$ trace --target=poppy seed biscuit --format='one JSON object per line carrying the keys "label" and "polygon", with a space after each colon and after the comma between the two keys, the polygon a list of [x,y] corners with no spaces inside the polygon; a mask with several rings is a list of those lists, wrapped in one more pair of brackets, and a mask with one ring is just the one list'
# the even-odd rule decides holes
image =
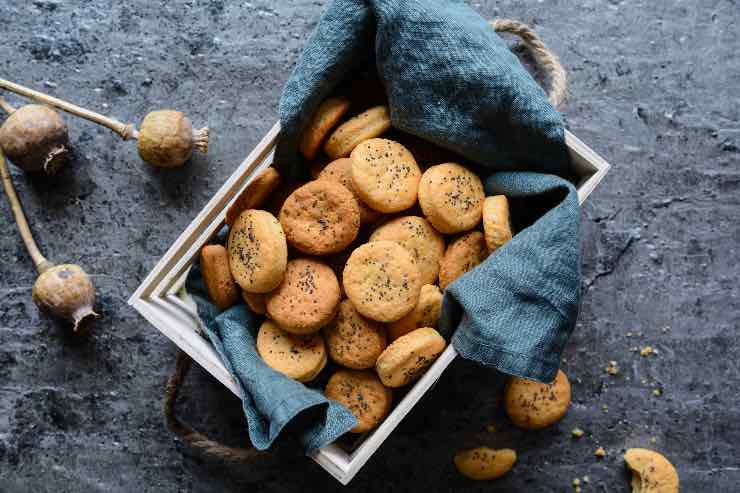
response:
{"label": "poppy seed biscuit", "polygon": [[505,411],[516,426],[526,429],[539,429],[547,427],[559,421],[565,414],[571,402],[571,386],[565,373],[559,370],[553,383],[545,384],[517,377],[512,377],[507,384],[505,395]]}
{"label": "poppy seed biscuit", "polygon": [[391,389],[384,387],[374,372],[367,370],[339,370],[331,376],[325,389],[325,395],[347,407],[357,419],[357,425],[349,431],[356,433],[363,433],[371,430],[380,424],[390,412],[393,396]]}
{"label": "poppy seed biscuit", "polygon": [[351,160],[348,158],[339,158],[326,165],[318,175],[317,179],[326,179],[335,181],[340,183],[352,192],[358,202],[360,213],[360,221],[363,223],[369,223],[377,220],[381,214],[371,208],[362,201],[357,194],[352,183],[351,166]]}
{"label": "poppy seed biscuit", "polygon": [[373,138],[362,142],[353,150],[350,156],[352,164],[352,181],[356,192],[362,201],[375,210],[386,213],[398,212],[410,208],[416,203],[419,184],[422,174],[412,154],[399,143],[387,139]]}
{"label": "poppy seed biscuit", "polygon": [[340,183],[328,180],[314,180],[297,189],[287,198],[280,211],[280,221],[289,244],[305,254],[322,255],[339,252],[349,245],[358,235],[360,224],[360,213],[357,201],[351,192]]}
{"label": "poppy seed biscuit", "polygon": [[267,313],[282,329],[295,334],[309,334],[317,331],[333,319],[340,301],[340,293],[338,281],[334,273],[330,267],[316,260],[305,258],[299,258],[288,262],[283,281],[276,289],[268,294],[266,302]]}
{"label": "poppy seed biscuit", "polygon": [[244,291],[256,293],[267,293],[279,285],[283,278],[288,256],[286,239],[280,224],[274,216],[268,212],[254,209],[249,209],[242,212],[238,217],[231,228],[229,234],[228,245],[230,270],[235,280]]}
{"label": "poppy seed biscuit", "polygon": [[464,450],[457,453],[454,458],[454,462],[457,469],[461,474],[470,479],[475,480],[489,480],[496,479],[504,475],[511,470],[517,458],[516,452],[511,449],[500,449],[498,450],[487,447],[478,447],[473,449]]}
{"label": "poppy seed biscuit", "polygon": [[340,303],[339,310],[336,317],[331,324],[327,325],[323,330],[329,356],[335,362],[345,367],[353,369],[364,369],[373,368],[378,357],[387,346],[387,340],[385,329],[381,323],[365,318],[356,311],[350,300],[345,300]]}
{"label": "poppy seed biscuit", "polygon": [[281,329],[274,321],[266,319],[260,327],[257,338],[257,350],[264,362],[273,369],[291,378],[301,382],[307,382],[313,380],[325,366],[327,361],[327,356],[323,339],[320,333],[304,336],[291,334]]}
{"label": "poppy seed biscuit", "polygon": [[426,369],[434,362],[444,349],[446,344],[445,339],[434,329],[426,327],[417,329],[397,339],[388,346],[379,357],[376,363],[376,370],[383,384],[393,388],[407,385],[421,376]]}
{"label": "poppy seed biscuit", "polygon": [[349,110],[350,103],[348,98],[339,96],[341,97],[330,97],[321,103],[302,134],[299,144],[299,149],[306,159],[313,160],[318,152],[322,143],[331,130],[337,125],[342,117]]}
{"label": "poppy seed biscuit", "polygon": [[327,140],[324,146],[324,150],[327,155],[333,159],[349,156],[355,147],[361,142],[381,135],[390,128],[391,124],[389,112],[387,106],[377,106],[369,109],[345,122],[336,129]]}
{"label": "poppy seed biscuit", "polygon": [[393,241],[404,247],[415,259],[421,275],[422,284],[434,284],[437,280],[440,266],[439,264],[445,252],[445,240],[424,218],[416,216],[406,216],[394,219],[378,227],[370,237],[369,242],[384,240]]}
{"label": "poppy seed biscuit", "polygon": [[439,282],[439,286],[443,290],[460,276],[471,270],[482,262],[487,258],[488,253],[483,234],[478,231],[473,231],[463,235],[456,239],[448,246],[444,255],[440,263]]}
{"label": "poppy seed biscuit", "polygon": [[455,163],[445,163],[430,167],[424,172],[419,185],[418,199],[424,214],[432,225],[441,233],[452,234],[469,230],[475,227],[481,221],[483,202],[485,197],[482,183],[479,177],[467,168]]}
{"label": "poppy seed biscuit", "polygon": [[512,234],[509,211],[509,204],[505,195],[485,197],[482,214],[484,233],[486,243],[489,253],[494,251],[512,239]]}
{"label": "poppy seed biscuit", "polygon": [[624,459],[627,466],[632,473],[632,491],[636,493],[679,493],[679,477],[675,468],[662,454],[648,449],[638,448],[632,448],[627,450],[624,455]]}
{"label": "poppy seed biscuit", "polygon": [[207,245],[202,248],[200,254],[200,265],[203,280],[206,286],[209,297],[213,303],[217,305],[221,310],[227,309],[236,303],[239,291],[230,271],[228,256],[228,251],[221,245],[213,244],[215,245]]}
{"label": "poppy seed biscuit", "polygon": [[418,302],[412,311],[397,321],[388,324],[388,337],[392,341],[418,328],[425,327],[429,327],[436,328],[441,309],[443,295],[437,285],[427,284],[422,286]]}
{"label": "poppy seed biscuit", "polygon": [[390,322],[398,320],[412,310],[418,300],[421,287],[420,274],[413,256],[395,242],[384,241],[363,244],[352,252],[343,271],[343,282],[345,293],[359,313],[370,319],[382,322]]}

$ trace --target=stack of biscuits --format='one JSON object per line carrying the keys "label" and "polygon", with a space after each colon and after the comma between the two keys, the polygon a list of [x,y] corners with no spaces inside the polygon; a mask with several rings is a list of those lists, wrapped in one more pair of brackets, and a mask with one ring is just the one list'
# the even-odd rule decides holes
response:
{"label": "stack of biscuits", "polygon": [[257,336],[257,351],[269,367],[301,382],[313,381],[331,359],[334,369],[325,388],[325,395],[347,406],[357,418],[356,433],[367,432],[380,424],[392,409],[393,390],[415,382],[443,351],[447,342],[436,330],[444,289],[512,238],[507,198],[503,196],[486,197],[480,178],[467,167],[454,162],[434,163],[430,155],[447,155],[446,151],[429,152],[430,145],[392,129],[387,106],[375,106],[345,120],[351,104],[346,97],[331,97],[321,104],[303,134],[298,148],[311,165],[313,180],[305,183],[284,183],[276,169],[265,169],[230,206],[225,217],[230,228],[227,245],[208,245],[201,250],[201,268],[211,301],[223,310],[243,299],[253,311],[266,316]]}

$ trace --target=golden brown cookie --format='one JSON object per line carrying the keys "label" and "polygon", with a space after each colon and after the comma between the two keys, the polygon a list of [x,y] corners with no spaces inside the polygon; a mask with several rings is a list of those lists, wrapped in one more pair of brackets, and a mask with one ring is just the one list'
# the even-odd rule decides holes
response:
{"label": "golden brown cookie", "polygon": [[321,103],[307,126],[304,130],[299,145],[299,150],[307,160],[313,160],[320,148],[322,143],[331,130],[337,125],[342,117],[349,110],[350,102],[346,97],[341,96],[337,97],[330,97]]}
{"label": "golden brown cookie", "polygon": [[397,321],[388,324],[388,337],[392,341],[418,328],[425,327],[436,328],[437,322],[440,314],[443,295],[436,285],[428,284],[424,284],[421,289],[419,299],[413,310]]}
{"label": "golden brown cookie", "polygon": [[422,174],[411,153],[399,143],[386,139],[374,138],[360,142],[350,155],[352,180],[356,193],[362,201],[372,208],[378,211],[388,213],[398,212],[409,208],[416,203],[419,184]]}
{"label": "golden brown cookie", "polygon": [[491,480],[496,479],[504,475],[511,470],[517,459],[516,451],[509,449],[501,449],[497,450],[487,447],[479,447],[471,449],[464,450],[457,453],[454,458],[454,462],[457,469],[463,476],[473,480]]}
{"label": "golden brown cookie", "polygon": [[317,179],[327,179],[340,183],[353,193],[358,203],[360,212],[360,221],[363,223],[369,223],[377,220],[381,214],[368,206],[360,199],[355,191],[352,181],[351,160],[348,158],[340,158],[326,165],[319,174]]}
{"label": "golden brown cookie", "polygon": [[633,493],[679,493],[679,477],[675,468],[663,455],[651,450],[639,448],[633,448],[627,450],[623,457],[628,468],[632,473],[632,479],[631,484]]}
{"label": "golden brown cookie", "polygon": [[257,338],[257,350],[264,362],[273,369],[291,378],[301,382],[307,382],[313,380],[326,365],[327,357],[324,341],[320,333],[302,336],[289,333],[281,329],[274,321],[266,319],[260,327]]}
{"label": "golden brown cookie", "polygon": [[547,427],[559,421],[565,414],[571,402],[571,387],[566,374],[559,369],[555,381],[551,384],[545,384],[517,377],[512,377],[507,384],[505,395],[505,409],[512,422],[518,427],[526,429],[538,429]]}
{"label": "golden brown cookie", "polygon": [[434,329],[426,327],[414,330],[392,342],[381,354],[376,363],[376,370],[383,384],[393,388],[406,385],[414,381],[421,376],[424,372],[437,358],[445,348],[446,342],[442,336]]}
{"label": "golden brown cookie", "polygon": [[246,291],[256,293],[265,293],[271,291],[281,283],[287,262],[287,242],[280,224],[274,216],[268,212],[254,209],[249,209],[240,214],[230,229],[228,242],[229,264],[232,275],[241,288]]}
{"label": "golden brown cookie", "polygon": [[349,156],[355,147],[361,142],[381,135],[390,128],[391,124],[389,112],[387,106],[376,106],[352,118],[341,125],[333,132],[324,145],[324,150],[327,155],[333,159]]}
{"label": "golden brown cookie", "polygon": [[242,298],[252,311],[257,314],[264,315],[266,314],[266,294],[260,293],[249,293],[245,291],[242,291]]}
{"label": "golden brown cookie", "polygon": [[404,247],[415,259],[421,275],[422,284],[434,284],[437,280],[441,260],[445,252],[445,240],[424,218],[416,216],[404,216],[389,221],[377,228],[370,237],[370,242],[384,240],[393,241]]}
{"label": "golden brown cookie", "polygon": [[329,356],[333,361],[345,367],[353,369],[364,369],[373,368],[378,357],[387,346],[387,339],[384,326],[378,322],[365,318],[357,312],[350,300],[345,300],[340,303],[339,310],[335,319],[323,329]]}
{"label": "golden brown cookie", "polygon": [[357,201],[349,190],[339,183],[328,180],[314,180],[297,189],[288,197],[280,211],[280,220],[288,242],[301,252],[313,255],[322,255],[339,252],[350,244],[358,235],[360,224],[360,213]]}
{"label": "golden brown cookie", "polygon": [[268,316],[277,322],[286,331],[297,334],[306,334],[316,332],[333,319],[340,301],[340,294],[339,285],[335,275],[331,268],[325,264],[314,259],[300,258],[288,262],[283,281],[276,289],[268,294],[266,304]]}
{"label": "golden brown cookie", "polygon": [[494,251],[512,239],[512,232],[509,213],[509,204],[505,195],[487,196],[484,201],[482,216],[485,239],[489,253]]}
{"label": "golden brown cookie", "polygon": [[463,235],[456,239],[448,246],[444,255],[440,263],[439,282],[439,286],[443,290],[460,276],[471,270],[482,262],[487,258],[488,253],[483,234],[478,231],[473,231]]}
{"label": "golden brown cookie", "polygon": [[221,245],[206,245],[201,249],[200,256],[200,264],[202,276],[209,296],[212,302],[222,310],[228,308],[236,303],[239,291],[229,268],[228,251]]}
{"label": "golden brown cookie", "polygon": [[330,377],[325,390],[326,397],[336,401],[347,407],[357,419],[357,425],[349,431],[356,433],[363,433],[371,430],[380,424],[390,412],[392,404],[393,395],[391,389],[385,388],[373,371],[365,370],[339,370]]}
{"label": "golden brown cookie", "polygon": [[272,167],[268,167],[261,172],[242,192],[227,210],[225,218],[225,223],[231,226],[242,211],[249,209],[256,209],[260,208],[270,196],[280,185],[282,181],[278,172]]}
{"label": "golden brown cookie", "polygon": [[456,163],[445,163],[430,167],[425,171],[420,181],[418,195],[419,203],[426,217],[435,228],[442,233],[451,234],[469,230],[475,227],[481,220],[483,203],[485,197],[482,183],[480,179],[475,173]]}
{"label": "golden brown cookie", "polygon": [[399,319],[412,310],[418,300],[421,287],[420,273],[413,257],[397,243],[388,241],[378,241],[365,244],[354,250],[347,262],[343,274],[343,283],[346,295],[352,302],[357,311],[370,319],[382,322],[391,322]]}

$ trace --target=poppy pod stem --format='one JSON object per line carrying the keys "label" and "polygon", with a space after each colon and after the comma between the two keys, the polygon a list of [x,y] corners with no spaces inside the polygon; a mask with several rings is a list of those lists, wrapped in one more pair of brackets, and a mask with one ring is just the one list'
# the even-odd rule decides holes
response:
{"label": "poppy pod stem", "polygon": [[1,96],[0,97],[0,109],[2,109],[7,115],[11,115],[15,112],[15,108],[11,105]]}

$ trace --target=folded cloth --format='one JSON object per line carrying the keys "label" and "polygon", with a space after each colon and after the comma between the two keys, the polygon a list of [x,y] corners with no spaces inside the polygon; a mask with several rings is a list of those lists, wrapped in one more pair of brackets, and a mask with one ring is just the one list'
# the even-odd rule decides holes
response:
{"label": "folded cloth", "polygon": [[[386,93],[393,126],[457,153],[476,166],[489,194],[506,194],[511,200],[517,234],[509,243],[446,288],[440,327],[463,357],[508,373],[542,381],[551,381],[556,374],[561,352],[577,317],[580,284],[579,211],[575,187],[565,179],[571,173],[562,120],[542,90],[485,20],[459,0],[335,0],[328,6],[285,86],[279,109],[282,130],[274,161],[287,176],[307,176],[309,165],[297,154],[300,135],[320,103],[344,82],[368,67],[376,70]],[[193,269],[186,284],[196,301],[208,335],[241,388],[251,438],[258,449],[269,446],[287,422],[301,422],[301,437],[308,454],[351,428],[355,423],[349,411],[318,393],[267,368],[256,353],[254,337],[261,321],[242,304],[221,313],[207,301],[197,267]],[[311,408],[310,419],[294,419]]]}
{"label": "folded cloth", "polygon": [[[293,422],[298,429],[297,433],[306,453],[310,454],[344,434],[356,425],[356,419],[348,409],[335,401],[327,399],[321,392],[289,378],[266,365],[256,350],[256,337],[263,318],[251,312],[245,304],[240,304],[223,311],[210,302],[203,282],[199,265],[195,264],[188,275],[185,288],[195,302],[205,333],[221,357],[224,364],[235,380],[240,392],[250,438],[254,447],[260,450],[268,449],[285,426]],[[308,414],[311,419],[299,419],[299,416]]]}

